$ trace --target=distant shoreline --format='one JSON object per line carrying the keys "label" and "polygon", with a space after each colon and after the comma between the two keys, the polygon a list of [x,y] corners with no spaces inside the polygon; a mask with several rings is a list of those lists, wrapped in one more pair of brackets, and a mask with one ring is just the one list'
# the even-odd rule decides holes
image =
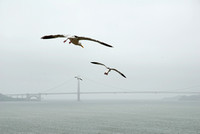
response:
{"label": "distant shoreline", "polygon": [[14,98],[1,94],[0,95],[0,101],[27,101],[25,99],[21,98]]}
{"label": "distant shoreline", "polygon": [[172,97],[165,98],[162,100],[171,100],[184,101],[200,101],[200,94],[198,95],[184,95]]}

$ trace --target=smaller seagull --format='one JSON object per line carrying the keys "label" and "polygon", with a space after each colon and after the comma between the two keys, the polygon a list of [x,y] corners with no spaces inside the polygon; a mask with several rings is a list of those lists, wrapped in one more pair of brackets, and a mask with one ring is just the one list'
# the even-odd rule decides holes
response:
{"label": "smaller seagull", "polygon": [[119,71],[117,69],[108,67],[101,63],[97,62],[90,62],[93,64],[101,65],[107,68],[107,71],[103,74],[108,75],[108,73],[112,70],[116,71],[117,72],[125,78],[127,77]]}
{"label": "smaller seagull", "polygon": [[56,35],[47,35],[40,38],[42,39],[46,39],[61,38],[66,38],[68,39],[64,40],[64,44],[69,38],[69,41],[70,39],[69,44],[72,43],[75,45],[82,46],[80,47],[84,48],[83,45],[78,41],[83,40],[87,40],[96,42],[108,47],[114,47],[106,43],[96,40],[91,38],[78,36],[74,35],[75,36],[64,35],[58,34]]}

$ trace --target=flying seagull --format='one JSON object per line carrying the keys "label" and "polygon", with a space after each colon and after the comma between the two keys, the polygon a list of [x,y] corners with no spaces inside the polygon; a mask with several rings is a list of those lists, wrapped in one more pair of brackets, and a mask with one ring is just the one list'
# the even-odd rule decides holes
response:
{"label": "flying seagull", "polygon": [[69,44],[72,43],[75,45],[82,46],[80,47],[84,48],[83,45],[78,41],[83,40],[87,40],[96,42],[108,47],[114,47],[110,45],[105,43],[91,38],[78,36],[74,35],[75,36],[64,35],[58,34],[56,35],[47,35],[40,38],[42,39],[46,39],[61,38],[66,38],[68,39],[64,40],[64,44],[69,38],[69,41],[70,39]]}
{"label": "flying seagull", "polygon": [[117,69],[108,67],[105,65],[101,63],[97,62],[90,62],[93,64],[101,65],[107,68],[107,71],[103,74],[108,75],[108,73],[112,70],[116,71],[117,72],[125,78],[127,77],[119,71]]}

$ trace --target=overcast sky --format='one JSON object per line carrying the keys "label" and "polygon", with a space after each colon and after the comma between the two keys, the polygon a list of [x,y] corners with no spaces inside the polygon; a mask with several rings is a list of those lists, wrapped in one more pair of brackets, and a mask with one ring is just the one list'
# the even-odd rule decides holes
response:
{"label": "overcast sky", "polygon": [[[67,92],[76,91],[76,79],[73,77],[79,75],[84,79],[81,83],[81,91],[134,91],[143,90],[147,91],[158,90],[162,91],[171,90],[196,91],[200,91],[200,4],[199,0],[168,0],[164,1],[156,0],[84,0],[43,0],[39,1],[33,0],[0,0],[0,93],[25,93],[42,92],[46,91],[51,92]],[[40,37],[49,34],[69,34],[89,37],[100,40],[114,46],[114,48],[109,48],[94,42],[81,41],[85,48],[78,47],[68,43],[64,44],[63,39],[45,40],[41,40]],[[105,67],[94,65],[89,62],[97,61],[119,70],[127,76],[127,80],[115,72],[110,72],[108,76],[104,75]]]}

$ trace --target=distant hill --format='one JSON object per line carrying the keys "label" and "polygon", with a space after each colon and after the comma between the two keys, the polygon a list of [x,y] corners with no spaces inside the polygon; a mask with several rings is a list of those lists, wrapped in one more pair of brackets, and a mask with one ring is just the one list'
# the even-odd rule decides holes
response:
{"label": "distant hill", "polygon": [[200,101],[200,94],[198,95],[185,95],[172,97],[164,98],[164,100],[174,100],[187,101]]}
{"label": "distant hill", "polygon": [[0,101],[22,101],[22,99],[14,98],[6,96],[7,95],[0,94]]}
{"label": "distant hill", "polygon": [[186,100],[191,101],[189,100],[194,101],[200,101],[200,95],[192,95],[188,96],[182,96],[178,99],[181,100]]}

